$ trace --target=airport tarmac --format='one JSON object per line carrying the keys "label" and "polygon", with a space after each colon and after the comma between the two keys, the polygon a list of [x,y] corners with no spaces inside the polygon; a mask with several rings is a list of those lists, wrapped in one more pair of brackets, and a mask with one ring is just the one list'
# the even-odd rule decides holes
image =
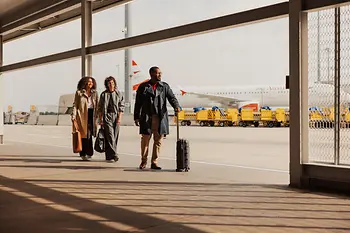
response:
{"label": "airport tarmac", "polygon": [[[289,128],[274,128],[208,127],[191,127],[183,126],[180,131],[180,137],[188,139],[190,143],[191,173],[197,173],[192,177],[202,177],[201,181],[216,180],[239,182],[278,184],[287,184],[289,173]],[[18,155],[24,153],[23,148],[29,148],[40,154],[42,158],[49,159],[65,162],[79,162],[79,155],[72,152],[71,126],[42,126],[20,125],[6,125],[5,130],[5,140],[6,146],[2,149],[11,148],[12,152],[14,148],[19,149]],[[131,126],[122,126],[120,131],[119,144],[118,148],[120,160],[111,166],[126,166],[132,168],[137,168],[140,162],[140,138],[137,127]],[[333,144],[334,132],[330,129],[310,129],[309,140],[310,162],[321,162],[326,164],[334,162],[333,151]],[[159,163],[166,170],[175,169],[176,127],[170,125],[170,134],[163,142]],[[349,144],[346,137],[348,129],[343,129],[341,133],[340,163],[346,165],[350,164]],[[104,155],[96,152],[89,164],[104,164]],[[41,154],[47,149],[48,153]],[[209,172],[203,174],[203,170]],[[150,151],[149,160],[152,156]]]}
{"label": "airport tarmac", "polygon": [[295,190],[288,187],[288,128],[261,129],[251,128],[215,128],[181,127],[181,136],[189,139],[191,146],[191,170],[187,173],[175,173],[175,152],[176,128],[171,126],[171,133],[164,142],[160,159],[161,171],[155,171],[148,169],[141,171],[137,168],[140,162],[139,151],[140,139],[136,127],[122,127],[119,143],[120,159],[117,163],[105,163],[103,154],[96,153],[91,161],[82,161],[71,149],[71,127],[12,125],[5,127],[5,145],[0,146],[0,209],[4,214],[0,214],[0,232],[27,233],[29,228],[31,232],[41,233],[76,232],[92,233],[101,232],[189,233],[246,232],[285,232],[289,233],[302,232],[350,232],[350,200],[339,196]]}
{"label": "airport tarmac", "polygon": [[[288,184],[289,144],[288,143],[289,133],[288,128],[272,129],[238,128],[212,128],[190,127],[181,127],[180,136],[189,140],[190,144],[191,166],[192,169],[190,174],[200,172],[205,180],[210,176],[214,180],[233,181],[276,184]],[[9,145],[36,146],[47,148],[55,153],[48,157],[54,158],[59,160],[62,156],[73,160],[79,158],[77,154],[72,154],[71,139],[71,127],[61,126],[44,126],[13,125],[5,127],[5,143]],[[140,138],[137,127],[129,126],[121,127],[118,151],[120,155],[120,161],[110,166],[128,166],[136,168],[139,164],[140,160]],[[175,159],[176,127],[170,127],[170,134],[163,142],[159,163],[164,169],[175,169]],[[91,162],[99,164],[104,160],[104,155],[96,152]],[[242,171],[247,174],[245,177],[237,176]],[[262,179],[261,174],[268,175]],[[151,153],[148,157],[150,161]],[[203,170],[208,171],[203,174]]]}

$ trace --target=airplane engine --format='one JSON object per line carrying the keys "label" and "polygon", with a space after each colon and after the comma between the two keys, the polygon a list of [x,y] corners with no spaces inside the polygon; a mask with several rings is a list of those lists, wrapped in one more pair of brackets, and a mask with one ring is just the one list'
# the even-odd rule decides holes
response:
{"label": "airplane engine", "polygon": [[255,111],[259,111],[259,103],[257,100],[256,102],[252,101],[247,101],[249,102],[241,102],[238,104],[238,108],[241,109],[246,108],[244,109],[250,108],[248,109],[253,109]]}

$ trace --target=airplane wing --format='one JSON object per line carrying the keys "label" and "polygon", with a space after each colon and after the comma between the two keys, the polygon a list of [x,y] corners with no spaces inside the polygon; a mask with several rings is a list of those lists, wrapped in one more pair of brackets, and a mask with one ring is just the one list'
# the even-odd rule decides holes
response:
{"label": "airplane wing", "polygon": [[188,94],[197,96],[197,97],[206,99],[220,103],[224,105],[228,106],[239,103],[240,102],[244,102],[248,100],[246,100],[238,99],[230,97],[219,96],[215,95],[205,94],[193,92],[188,92],[181,90],[182,95]]}

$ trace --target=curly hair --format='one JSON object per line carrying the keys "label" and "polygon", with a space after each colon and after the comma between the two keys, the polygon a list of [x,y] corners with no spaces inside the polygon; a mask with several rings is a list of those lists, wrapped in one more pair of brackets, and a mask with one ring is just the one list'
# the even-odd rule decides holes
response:
{"label": "curly hair", "polygon": [[85,89],[88,83],[89,79],[91,79],[93,83],[93,85],[91,89],[92,89],[96,90],[97,88],[96,80],[92,77],[87,76],[82,78],[81,78],[78,83],[77,85],[77,89],[80,90]]}
{"label": "curly hair", "polygon": [[149,69],[149,74],[151,74],[157,70],[158,69],[160,68],[156,66],[154,66]]}
{"label": "curly hair", "polygon": [[115,89],[117,89],[117,84],[116,79],[112,76],[110,76],[106,78],[104,82],[105,88],[108,89],[108,83],[111,81],[113,81],[115,85]]}

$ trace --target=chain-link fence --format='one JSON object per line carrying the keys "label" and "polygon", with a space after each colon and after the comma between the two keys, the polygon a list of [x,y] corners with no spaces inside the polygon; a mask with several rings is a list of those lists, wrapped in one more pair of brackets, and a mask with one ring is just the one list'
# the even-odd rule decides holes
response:
{"label": "chain-link fence", "polygon": [[350,99],[350,6],[330,9],[308,13],[308,53],[309,97],[308,101],[309,107],[309,161],[318,163],[350,165],[350,128],[349,130],[350,120],[349,105]]}
{"label": "chain-link fence", "polygon": [[[346,93],[350,93],[350,6],[345,6],[340,8],[340,39],[340,85]],[[339,164],[343,164],[350,165],[350,129],[347,123],[345,127],[340,128],[340,140],[339,147],[340,145],[339,154]],[[350,118],[345,118],[346,122],[350,121]],[[345,112],[348,113],[350,109],[348,107]]]}

